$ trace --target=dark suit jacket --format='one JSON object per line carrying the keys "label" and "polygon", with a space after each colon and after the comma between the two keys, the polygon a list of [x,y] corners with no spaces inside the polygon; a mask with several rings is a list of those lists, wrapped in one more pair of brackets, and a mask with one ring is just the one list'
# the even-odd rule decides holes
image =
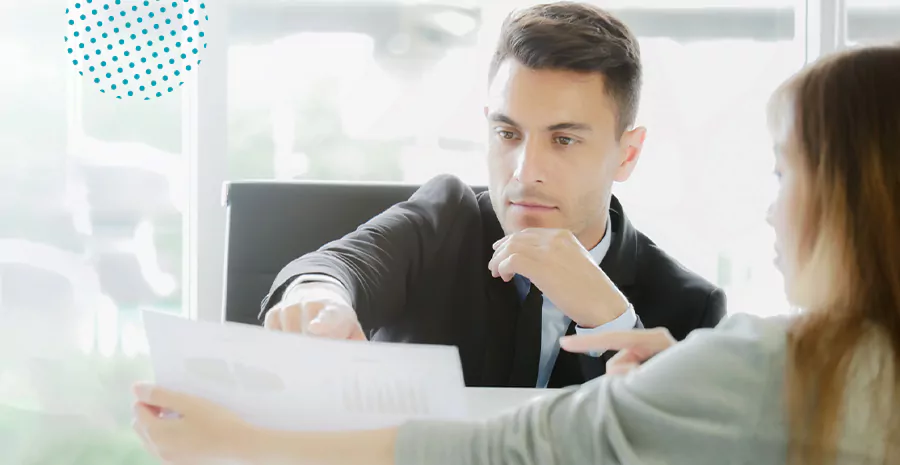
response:
{"label": "dark suit jacket", "polygon": [[[425,183],[408,201],[397,204],[344,237],[291,262],[278,275],[270,293],[262,302],[264,312],[280,300],[283,291],[294,276],[311,273],[326,274],[338,280],[349,290],[362,327],[372,340],[451,345],[459,347],[466,386],[535,386],[540,348],[540,299],[521,300],[514,285],[492,277],[487,265],[493,254],[492,243],[504,235],[487,193],[476,195],[471,188],[455,177],[444,175]],[[715,326],[725,314],[725,297],[722,291],[673,260],[630,224],[615,196],[609,208],[613,241],[600,266],[633,305],[639,318],[638,327],[666,327],[679,341],[695,328]],[[564,385],[589,380],[603,374],[610,352],[598,358],[579,354],[573,366],[580,367],[580,379],[555,384]]]}

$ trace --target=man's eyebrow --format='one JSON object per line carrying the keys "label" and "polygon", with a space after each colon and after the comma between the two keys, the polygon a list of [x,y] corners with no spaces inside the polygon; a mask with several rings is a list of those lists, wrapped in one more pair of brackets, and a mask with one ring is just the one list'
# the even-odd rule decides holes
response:
{"label": "man's eyebrow", "polygon": [[549,131],[574,130],[575,131],[591,131],[592,129],[589,125],[584,123],[568,122],[564,122],[549,126],[547,129]]}
{"label": "man's eyebrow", "polygon": [[491,121],[497,122],[505,124],[516,127],[520,126],[513,119],[504,114],[496,112],[493,112],[488,115],[488,119]]}
{"label": "man's eyebrow", "polygon": [[[549,131],[573,130],[578,131],[590,131],[592,130],[591,126],[585,123],[569,122],[564,122],[551,125],[546,128]],[[515,122],[512,118],[502,113],[497,112],[493,112],[488,115],[489,120],[509,125],[515,127],[519,127],[519,124]]]}

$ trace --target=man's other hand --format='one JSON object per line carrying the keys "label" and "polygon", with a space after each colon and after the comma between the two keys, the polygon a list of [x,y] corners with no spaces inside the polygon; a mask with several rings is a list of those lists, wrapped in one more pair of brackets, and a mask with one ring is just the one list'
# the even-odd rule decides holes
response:
{"label": "man's other hand", "polygon": [[493,276],[508,282],[517,274],[524,276],[540,289],[560,310],[582,327],[592,328],[606,324],[624,313],[629,307],[628,301],[596,263],[590,254],[569,230],[532,228],[506,236],[493,245],[495,252],[488,266]]}

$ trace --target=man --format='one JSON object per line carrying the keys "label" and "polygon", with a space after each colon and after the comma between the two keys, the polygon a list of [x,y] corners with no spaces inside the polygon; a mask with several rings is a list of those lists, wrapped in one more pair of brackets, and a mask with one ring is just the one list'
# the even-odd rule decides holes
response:
{"label": "man", "polygon": [[695,328],[715,326],[725,313],[724,292],[679,265],[630,224],[619,201],[611,195],[612,183],[628,180],[639,158],[646,131],[634,125],[640,92],[641,70],[637,40],[621,22],[596,7],[575,2],[535,6],[508,16],[489,73],[489,100],[485,108],[490,140],[488,153],[489,193],[477,194],[455,177],[441,175],[425,184],[410,199],[391,208],[348,235],[292,262],[281,271],[263,305],[266,328],[340,338],[457,345],[467,386],[561,387],[581,383],[603,374],[611,352],[579,355],[559,351],[559,338],[566,334],[600,332],[646,327],[664,327],[679,341]]}

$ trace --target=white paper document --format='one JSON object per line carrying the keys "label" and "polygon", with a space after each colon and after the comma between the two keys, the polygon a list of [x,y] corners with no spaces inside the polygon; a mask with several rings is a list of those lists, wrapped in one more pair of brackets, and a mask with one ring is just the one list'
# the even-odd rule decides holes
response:
{"label": "white paper document", "polygon": [[467,416],[467,403],[460,359],[456,347],[331,340],[265,330],[259,327],[234,323],[198,322],[167,314],[145,311],[143,317],[156,383],[163,387],[203,397],[225,406],[253,424],[282,430],[319,431],[375,428],[399,424],[405,420],[419,418],[444,419],[461,419]]}

